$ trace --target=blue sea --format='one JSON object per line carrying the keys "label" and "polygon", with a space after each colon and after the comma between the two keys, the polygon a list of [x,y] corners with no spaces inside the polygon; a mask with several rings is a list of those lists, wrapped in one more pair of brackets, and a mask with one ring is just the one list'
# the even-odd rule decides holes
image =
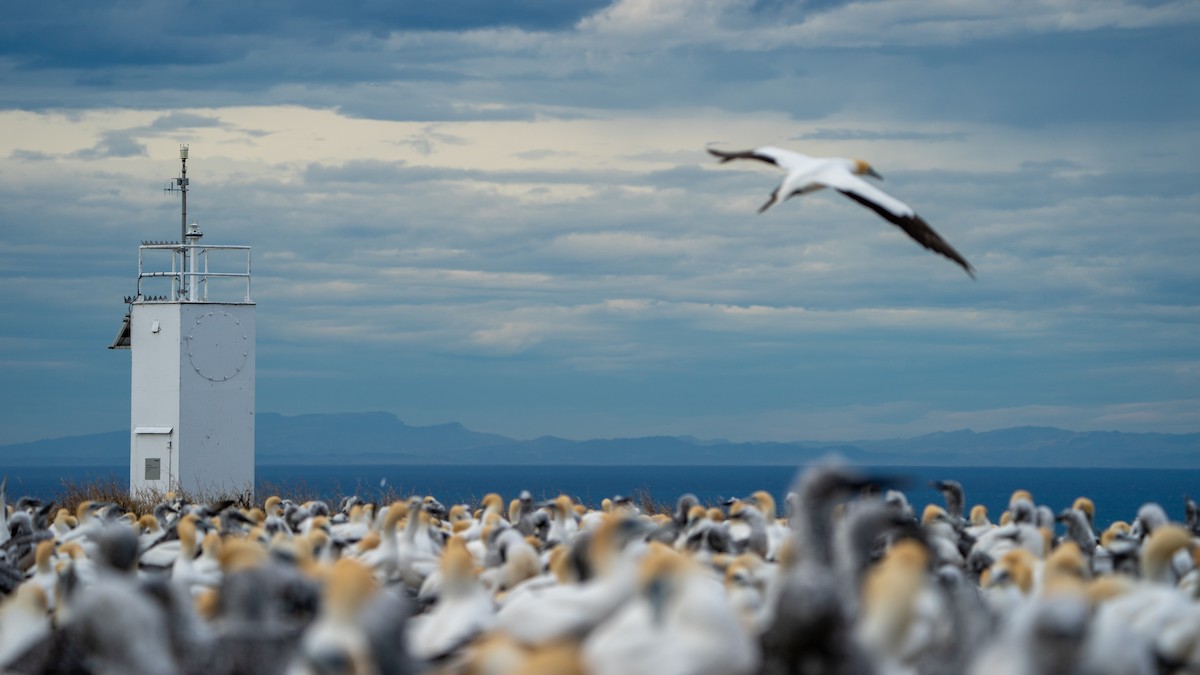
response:
{"label": "blue sea", "polygon": [[[649,494],[655,502],[672,504],[681,495],[690,491],[704,503],[714,503],[762,489],[775,494],[780,502],[798,472],[794,468],[766,466],[422,466],[400,465],[286,466],[257,466],[258,496],[279,492],[294,492],[334,499],[354,492],[369,501],[387,495],[432,494],[444,503],[476,503],[488,492],[498,492],[506,501],[527,489],[539,500],[565,493],[588,505],[597,505],[605,496]],[[898,479],[917,511],[927,503],[943,503],[939,494],[928,485],[933,479],[954,479],[963,484],[968,505],[985,504],[994,521],[1005,508],[1012,492],[1019,488],[1030,490],[1036,501],[1057,511],[1070,505],[1077,496],[1088,496],[1096,503],[1098,524],[1133,519],[1140,504],[1153,501],[1162,505],[1173,520],[1184,520],[1184,496],[1200,497],[1200,470],[1148,469],[936,467],[894,467],[864,468],[872,474]],[[24,494],[50,500],[61,491],[63,480],[82,482],[101,480],[127,485],[128,466],[104,467],[16,467],[7,471],[9,501]]]}

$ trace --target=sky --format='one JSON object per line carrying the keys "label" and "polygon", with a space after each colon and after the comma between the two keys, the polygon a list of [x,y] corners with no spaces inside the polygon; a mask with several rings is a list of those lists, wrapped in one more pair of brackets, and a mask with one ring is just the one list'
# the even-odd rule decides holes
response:
{"label": "sky", "polygon": [[[179,172],[179,144],[190,144],[188,210],[211,244],[251,245],[257,321],[257,411],[288,414],[387,411],[417,426],[449,422],[524,439],[551,434],[575,439],[666,434],[737,440],[853,440],[1026,425],[1137,432],[1200,432],[1200,71],[1200,2],[1141,0],[811,0],[447,0],[442,2],[161,0],[49,3],[16,0],[0,19],[0,444],[123,429],[129,425],[130,352],[108,350],[136,284],[138,242],[179,238],[179,197],[162,191]],[[885,177],[880,187],[908,203],[976,267],[976,281],[859,205],[826,190],[755,213],[782,176],[771,166],[748,162],[720,165],[704,151],[709,144],[732,151],[771,144],[817,156],[863,158]]]}

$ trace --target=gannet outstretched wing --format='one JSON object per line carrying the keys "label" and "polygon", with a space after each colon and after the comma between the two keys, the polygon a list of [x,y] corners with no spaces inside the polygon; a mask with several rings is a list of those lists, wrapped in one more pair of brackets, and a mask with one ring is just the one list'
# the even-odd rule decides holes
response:
{"label": "gannet outstretched wing", "polygon": [[814,158],[803,154],[768,146],[749,150],[729,152],[708,148],[709,153],[721,159],[721,164],[738,159],[752,159],[777,166],[787,171],[787,175],[759,210],[760,214],[776,203],[797,195],[802,195],[828,187],[835,189],[851,199],[870,209],[889,222],[899,227],[920,245],[944,256],[960,265],[970,277],[974,278],[974,267],[906,204],[859,177],[865,175],[881,178],[865,161],[837,158]]}

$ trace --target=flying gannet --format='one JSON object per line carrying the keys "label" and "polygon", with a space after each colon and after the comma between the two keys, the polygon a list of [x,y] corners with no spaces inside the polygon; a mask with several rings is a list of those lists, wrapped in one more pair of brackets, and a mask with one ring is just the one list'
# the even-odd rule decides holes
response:
{"label": "flying gannet", "polygon": [[974,279],[974,268],[909,206],[859,177],[863,175],[883,179],[866,161],[837,158],[815,158],[803,154],[769,146],[749,150],[728,152],[708,147],[709,153],[721,159],[721,164],[738,159],[753,159],[777,166],[788,173],[759,210],[761,214],[776,203],[797,195],[803,195],[825,188],[832,188],[873,211],[886,220],[899,227],[913,239],[924,247],[940,254],[960,265],[970,277]]}

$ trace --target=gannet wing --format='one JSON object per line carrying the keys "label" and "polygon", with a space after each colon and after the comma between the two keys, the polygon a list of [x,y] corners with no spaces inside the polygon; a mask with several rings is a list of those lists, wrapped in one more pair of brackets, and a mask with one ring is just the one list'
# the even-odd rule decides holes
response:
{"label": "gannet wing", "polygon": [[841,167],[822,172],[818,180],[828,186],[837,190],[851,199],[875,212],[886,220],[899,227],[915,241],[924,247],[940,254],[960,265],[971,278],[975,278],[974,269],[971,264],[923,220],[911,207],[881,190],[875,186],[841,168]]}
{"label": "gannet wing", "polygon": [[710,154],[721,159],[721,164],[737,159],[751,159],[761,161],[791,171],[810,166],[816,160],[806,155],[770,146],[741,151],[723,151],[712,148],[706,148]]}

